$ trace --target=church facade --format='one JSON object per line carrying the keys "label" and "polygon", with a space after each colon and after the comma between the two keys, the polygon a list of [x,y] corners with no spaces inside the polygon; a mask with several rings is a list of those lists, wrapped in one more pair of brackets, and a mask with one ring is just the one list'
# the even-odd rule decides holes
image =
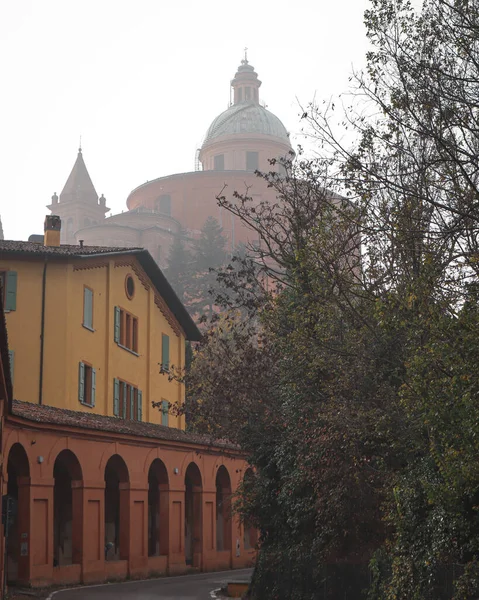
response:
{"label": "church facade", "polygon": [[232,252],[239,243],[254,242],[253,235],[239,220],[218,206],[217,196],[221,193],[231,200],[235,191],[249,194],[255,202],[274,198],[273,193],[254,172],[278,170],[280,165],[271,165],[269,160],[288,156],[292,150],[288,134],[282,122],[259,102],[259,90],[261,83],[256,72],[245,57],[231,82],[233,101],[229,108],[213,120],[197,153],[196,170],[157,178],[139,186],[130,193],[126,201],[128,211],[107,217],[106,198],[98,196],[87,170],[81,149],[68,179],[59,197],[55,193],[48,208],[63,221],[62,243],[75,244],[82,240],[85,245],[114,247],[123,246],[146,248],[162,268],[166,267],[169,248],[174,238],[181,232],[192,240],[199,236],[202,226],[208,217],[215,217],[223,229],[228,251]]}

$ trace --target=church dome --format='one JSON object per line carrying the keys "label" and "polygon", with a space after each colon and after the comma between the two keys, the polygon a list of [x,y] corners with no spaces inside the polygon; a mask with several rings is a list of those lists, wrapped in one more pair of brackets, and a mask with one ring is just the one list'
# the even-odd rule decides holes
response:
{"label": "church dome", "polygon": [[280,139],[289,145],[289,137],[285,127],[278,117],[260,105],[254,102],[241,102],[233,105],[214,119],[207,131],[203,144],[203,146],[221,137],[238,134],[258,134],[270,136]]}
{"label": "church dome", "polygon": [[245,171],[268,170],[271,166],[271,159],[287,156],[291,149],[289,136],[281,120],[259,103],[259,90],[261,83],[255,70],[249,63],[246,54],[231,83],[233,95],[231,106],[215,118],[208,129],[202,145],[197,154],[197,159],[203,170],[241,170]]}

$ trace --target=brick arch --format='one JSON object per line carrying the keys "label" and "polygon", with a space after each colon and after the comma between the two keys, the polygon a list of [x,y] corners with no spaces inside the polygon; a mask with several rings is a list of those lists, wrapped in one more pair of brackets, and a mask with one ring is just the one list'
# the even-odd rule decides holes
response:
{"label": "brick arch", "polygon": [[56,456],[53,462],[54,467],[58,460],[60,460],[69,472],[72,480],[75,481],[83,481],[83,469],[80,461],[78,457],[71,449],[67,448],[63,448]]}
{"label": "brick arch", "polygon": [[115,471],[118,476],[120,483],[127,483],[131,480],[130,471],[126,462],[124,458],[118,453],[113,453],[105,464],[104,473],[104,477],[106,477],[106,471],[108,467]]}
{"label": "brick arch", "polygon": [[3,462],[2,475],[5,481],[7,480],[8,476],[7,470],[8,462],[8,457],[10,453],[11,448],[17,443],[21,445],[26,454],[28,460],[30,473],[32,469],[32,460],[29,454],[29,449],[31,445],[26,435],[22,433],[22,431],[18,429],[12,429],[8,434],[5,439],[5,443],[3,449],[3,456],[7,458]]}
{"label": "brick arch", "polygon": [[216,491],[216,548],[220,551],[232,551],[232,512],[231,508],[232,486],[230,473],[223,463],[217,470],[215,481]]}
{"label": "brick arch", "polygon": [[199,463],[199,462],[196,457],[194,452],[189,452],[184,456],[182,462],[181,460],[180,474],[184,477],[186,470],[188,467],[190,463],[194,463],[199,469],[201,474],[202,472],[203,474],[203,470]]}
{"label": "brick arch", "polygon": [[44,464],[44,468],[48,469],[48,476],[52,478],[53,474],[54,464],[59,454],[64,450],[68,450],[68,436],[63,436],[58,438],[50,448],[49,453],[48,451],[47,459]]}
{"label": "brick arch", "polygon": [[57,453],[53,463],[53,477],[54,481],[53,496],[53,556],[54,566],[61,566],[81,563],[81,549],[83,536],[82,527],[82,498],[81,491],[78,485],[83,479],[83,471],[79,460],[75,453],[68,448],[64,448]]}
{"label": "brick arch", "polygon": [[128,462],[119,450],[119,445],[116,441],[107,445],[103,452],[100,460],[98,474],[101,479],[103,479],[105,471],[106,466],[108,462],[112,456],[117,455],[121,457],[127,468],[130,475],[131,471],[128,465]]}
{"label": "brick arch", "polygon": [[215,477],[216,482],[220,481],[225,488],[228,484],[231,489],[232,487],[232,479],[230,474],[227,468],[224,464],[220,464]]}
{"label": "brick arch", "polygon": [[7,473],[8,471],[8,464],[10,460],[15,461],[18,466],[19,476],[24,477],[30,477],[31,473],[30,461],[26,450],[22,443],[18,441],[13,443],[5,454],[7,460],[3,462],[5,462],[7,466]]}
{"label": "brick arch", "polygon": [[147,477],[150,469],[151,465],[155,459],[159,459],[165,466],[169,479],[172,472],[172,465],[170,464],[171,460],[170,456],[162,453],[160,447],[156,447],[148,451],[145,457],[143,465],[143,475]]}
{"label": "brick arch", "polygon": [[203,540],[202,505],[202,493],[204,489],[204,482],[200,467],[192,459],[184,471],[183,479],[185,486],[185,502],[184,511],[185,533],[185,544],[184,544],[186,564],[195,567],[199,567],[201,563],[201,551]]}
{"label": "brick arch", "polygon": [[169,526],[169,499],[170,481],[166,465],[161,459],[156,457],[150,464],[148,472],[148,556],[156,556],[167,555],[169,548],[168,544]]}
{"label": "brick arch", "polygon": [[6,492],[17,508],[17,515],[13,522],[7,541],[7,552],[10,559],[10,568],[7,572],[9,581],[16,580],[27,581],[29,572],[29,565],[27,560],[20,554],[21,532],[28,531],[29,521],[29,495],[31,466],[26,449],[21,442],[13,441],[5,455],[5,461],[8,479],[6,487]]}
{"label": "brick arch", "polygon": [[154,476],[158,481],[158,483],[169,486],[170,484],[170,479],[166,465],[161,458],[155,458],[151,463],[148,472],[148,477]]}
{"label": "brick arch", "polygon": [[129,540],[130,536],[129,529],[130,514],[129,507],[129,494],[128,489],[130,482],[130,473],[126,462],[120,454],[115,452],[110,455],[103,469],[103,474],[105,485],[104,521],[106,546],[105,558],[109,560],[127,559],[129,555]]}

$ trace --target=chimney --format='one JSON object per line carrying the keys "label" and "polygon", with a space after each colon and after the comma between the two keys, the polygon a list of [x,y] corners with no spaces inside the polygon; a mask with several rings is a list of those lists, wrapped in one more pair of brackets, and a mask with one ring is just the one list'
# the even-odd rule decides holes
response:
{"label": "chimney", "polygon": [[45,217],[44,228],[44,246],[60,246],[61,220],[59,216],[53,215],[48,215]]}

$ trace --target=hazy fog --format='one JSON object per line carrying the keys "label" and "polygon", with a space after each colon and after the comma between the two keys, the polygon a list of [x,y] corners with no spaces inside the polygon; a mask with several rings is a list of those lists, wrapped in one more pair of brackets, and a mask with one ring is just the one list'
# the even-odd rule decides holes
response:
{"label": "hazy fog", "polygon": [[299,130],[297,97],[306,103],[315,95],[326,98],[345,89],[352,64],[362,65],[366,45],[362,15],[368,0],[337,0],[333,3],[303,0],[294,3],[244,0],[238,3],[152,0],[0,0],[0,61],[2,92],[0,99],[0,169],[2,199],[0,209],[6,239],[26,239],[30,233],[42,231],[43,219],[53,191],[59,194],[75,160],[81,134],[85,160],[98,193],[104,193],[113,213],[123,211],[128,191],[145,181],[171,173],[194,170],[194,155],[211,120],[228,106],[229,82],[241,60],[244,46],[248,46],[248,57],[263,82],[259,95],[292,133],[293,145]]}

